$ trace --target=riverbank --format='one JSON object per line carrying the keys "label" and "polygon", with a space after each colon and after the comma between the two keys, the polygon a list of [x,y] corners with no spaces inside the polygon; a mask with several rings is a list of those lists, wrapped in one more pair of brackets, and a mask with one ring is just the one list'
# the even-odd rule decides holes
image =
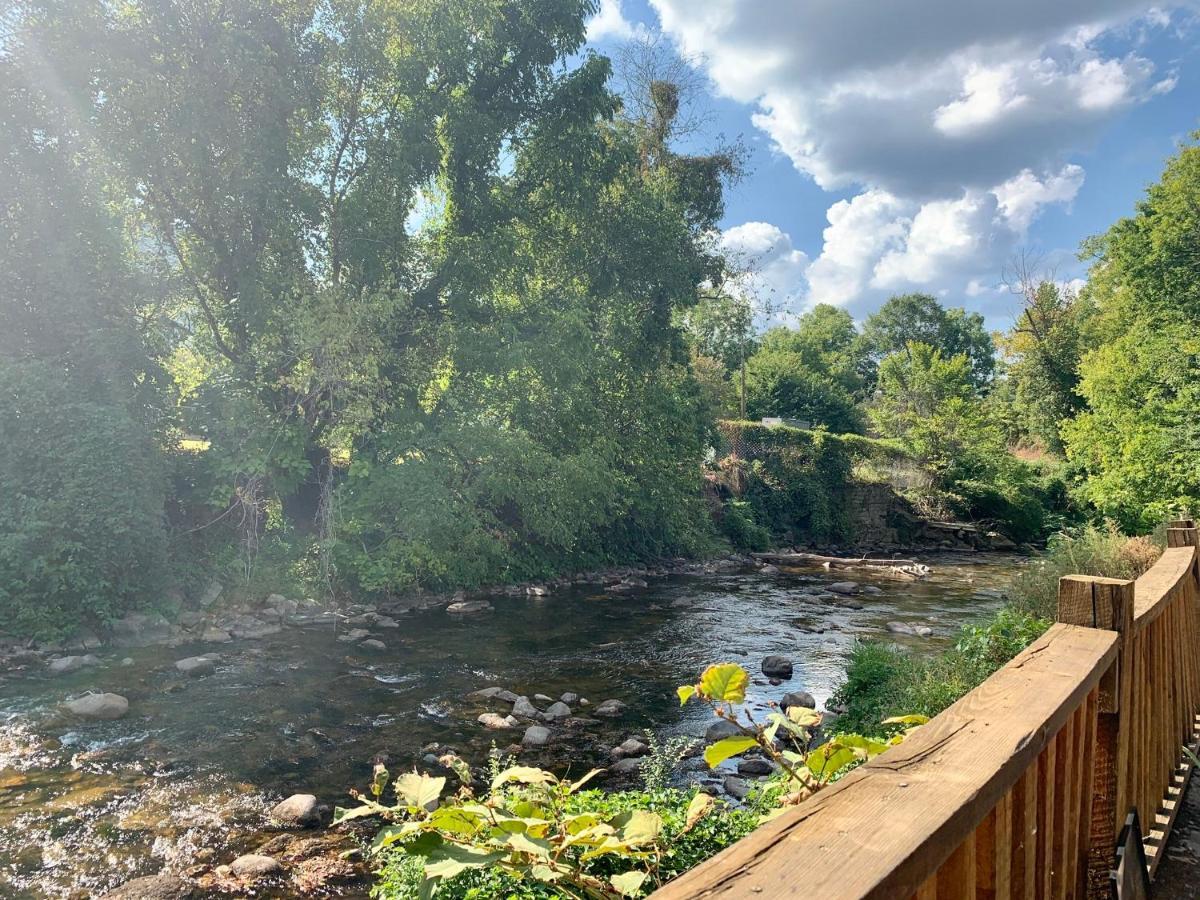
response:
{"label": "riverbank", "polygon": [[[442,609],[416,609],[397,617],[400,628],[379,630],[385,650],[337,639],[349,633],[343,621],[282,624],[279,632],[213,646],[196,642],[94,651],[100,664],[53,677],[43,663],[8,673],[0,683],[5,746],[1,751],[0,892],[16,897],[97,895],[131,877],[167,869],[200,883],[241,854],[270,847],[284,865],[277,896],[299,896],[299,884],[333,857],[311,831],[292,834],[285,844],[269,844],[290,832],[270,829],[268,811],[290,794],[313,794],[324,807],[346,802],[345,790],[369,780],[372,760],[386,754],[393,772],[430,764],[426,758],[451,749],[475,766],[485,765],[492,746],[520,745],[529,726],[547,727],[552,739],[540,748],[518,747],[521,763],[580,773],[593,765],[613,766],[612,750],[649,728],[660,737],[702,735],[708,723],[701,709],[679,709],[673,689],[719,658],[738,661],[756,673],[750,700],[761,707],[791,691],[808,691],[823,705],[841,678],[847,654],[858,638],[885,636],[925,653],[948,645],[962,622],[989,615],[1021,558],[999,554],[934,554],[932,576],[916,584],[822,571],[774,572],[731,562],[704,563],[724,570],[643,579],[647,586],[567,585],[548,595],[493,595],[490,612],[455,618]],[[468,698],[488,686],[526,696],[540,713],[572,692],[591,704],[570,703],[573,722],[520,721],[517,728],[490,730],[478,721],[480,714],[511,715],[512,704]],[[84,723],[61,714],[60,703],[89,689],[116,692],[130,701],[125,718]],[[784,654],[794,663],[793,677],[776,684],[758,673],[764,656]],[[178,660],[216,652],[211,673],[188,677],[174,666]],[[847,579],[879,590],[841,596],[824,588]],[[593,716],[588,710],[611,698],[626,705],[620,717]],[[889,632],[889,621],[930,628],[929,636]],[[710,789],[722,789],[730,770],[704,774]],[[615,773],[609,785],[636,784],[636,775]]]}

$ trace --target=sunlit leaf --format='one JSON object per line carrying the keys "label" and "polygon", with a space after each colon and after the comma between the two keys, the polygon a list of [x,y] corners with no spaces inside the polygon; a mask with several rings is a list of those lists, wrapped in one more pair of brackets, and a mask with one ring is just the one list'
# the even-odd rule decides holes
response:
{"label": "sunlit leaf", "polygon": [[741,666],[729,663],[710,666],[705,670],[698,685],[700,693],[708,699],[721,702],[738,703],[744,702],[746,689],[749,683],[749,675]]}
{"label": "sunlit leaf", "polygon": [[676,692],[680,699],[680,705],[683,706],[697,693],[697,687],[694,685],[684,685],[676,688]]}
{"label": "sunlit leaf", "polygon": [[397,842],[403,842],[421,832],[421,824],[417,822],[406,822],[401,824],[386,826],[377,833],[370,846],[371,852],[376,852],[381,849]]}
{"label": "sunlit leaf", "polygon": [[499,851],[489,852],[477,849],[447,843],[428,855],[424,870],[427,878],[442,879],[451,878],[467,870],[487,867],[504,858],[505,854]]}
{"label": "sunlit leaf", "polygon": [[610,876],[610,881],[614,888],[624,897],[636,897],[648,877],[648,873],[639,871],[631,871]]}
{"label": "sunlit leaf", "polygon": [[623,842],[630,846],[637,846],[654,841],[658,838],[663,828],[663,820],[658,814],[644,810],[633,810],[627,816],[621,828],[621,835]]}
{"label": "sunlit leaf", "polygon": [[578,780],[570,784],[567,793],[575,793],[597,775],[605,770],[597,768],[590,771]]}
{"label": "sunlit leaf", "polygon": [[551,845],[545,841],[534,840],[524,833],[514,833],[507,836],[506,842],[514,851],[530,854],[543,859],[549,859],[551,855]]}
{"label": "sunlit leaf", "polygon": [[431,806],[437,802],[446,783],[446,777],[432,777],[415,772],[410,772],[402,775],[395,780],[394,789],[398,797],[409,806],[424,809]]}
{"label": "sunlit leaf", "polygon": [[715,804],[714,798],[710,794],[699,792],[690,802],[686,812],[685,826],[682,833],[688,832],[700,821],[705,817]]}
{"label": "sunlit leaf", "polygon": [[501,772],[492,780],[491,789],[494,792],[507,783],[536,784],[550,784],[557,783],[558,779],[551,773],[535,767],[514,766]]}
{"label": "sunlit leaf", "polygon": [[883,720],[882,724],[887,725],[893,724],[914,725],[923,725],[929,722],[930,717],[918,714],[891,717]]}
{"label": "sunlit leaf", "polygon": [[378,799],[382,794],[390,777],[389,772],[383,764],[377,763],[374,768],[372,781],[370,789],[373,796]]}
{"label": "sunlit leaf", "polygon": [[709,746],[704,752],[704,758],[710,768],[714,768],[727,759],[742,753],[751,748],[757,746],[757,742],[755,738],[747,736],[732,736],[723,739]]}
{"label": "sunlit leaf", "polygon": [[792,706],[787,709],[786,714],[788,721],[798,726],[807,728],[816,726],[820,724],[822,720],[822,715],[815,710],[810,708],[796,706]]}

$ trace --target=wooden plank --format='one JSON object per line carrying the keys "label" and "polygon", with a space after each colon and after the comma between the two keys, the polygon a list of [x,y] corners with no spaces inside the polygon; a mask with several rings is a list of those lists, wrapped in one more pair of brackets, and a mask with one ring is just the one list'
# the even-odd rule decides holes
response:
{"label": "wooden plank", "polygon": [[1074,866],[1075,873],[1073,881],[1076,897],[1085,897],[1088,893],[1088,862],[1091,856],[1091,839],[1093,827],[1093,804],[1096,791],[1096,754],[1098,739],[1098,688],[1091,692],[1083,710],[1083,731],[1080,765],[1080,821]]}
{"label": "wooden plank", "polygon": [[939,868],[937,875],[937,900],[976,900],[976,883],[977,879],[976,856],[976,837],[974,831],[951,855],[949,859]]}
{"label": "wooden plank", "polygon": [[1113,632],[1056,624],[1019,656],[909,738],[654,894],[660,900],[675,898],[790,896],[799,884],[810,897],[892,898],[912,896],[970,835],[1037,758],[1050,739],[1082,704],[1116,656],[1118,638]]}
{"label": "wooden plank", "polygon": [[1037,870],[1039,877],[1038,897],[1053,898],[1053,880],[1055,863],[1054,846],[1056,837],[1055,828],[1055,800],[1058,735],[1054,735],[1038,759],[1038,796]]}
{"label": "wooden plank", "polygon": [[1155,619],[1174,598],[1176,590],[1181,590],[1184,581],[1194,576],[1197,548],[1189,547],[1168,548],[1154,565],[1134,582],[1134,619],[1136,627],[1142,629]]}

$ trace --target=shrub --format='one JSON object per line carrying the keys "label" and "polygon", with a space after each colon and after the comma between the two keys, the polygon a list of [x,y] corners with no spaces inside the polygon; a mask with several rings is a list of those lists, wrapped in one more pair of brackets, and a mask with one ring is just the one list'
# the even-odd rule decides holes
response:
{"label": "shrub", "polygon": [[165,486],[161,456],[147,429],[120,406],[88,399],[51,367],[31,363],[0,366],[0,491],[4,512],[0,519],[0,610],[5,626],[18,633],[50,638],[111,621],[139,603],[154,598],[166,567]]}

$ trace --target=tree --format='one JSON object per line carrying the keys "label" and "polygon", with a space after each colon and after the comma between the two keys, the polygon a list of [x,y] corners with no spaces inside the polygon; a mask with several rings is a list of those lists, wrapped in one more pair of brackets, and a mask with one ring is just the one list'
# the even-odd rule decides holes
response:
{"label": "tree", "polygon": [[860,433],[864,426],[863,417],[852,396],[834,379],[809,367],[800,353],[763,347],[750,358],[746,367],[747,391],[747,415],[752,418],[775,416],[794,418],[841,433]]}
{"label": "tree", "polygon": [[865,374],[868,384],[873,383],[875,371],[884,358],[893,353],[906,352],[910,343],[921,343],[937,349],[946,358],[963,354],[968,358],[971,383],[978,392],[984,390],[993,378],[995,348],[981,315],[959,308],[945,309],[933,296],[922,294],[906,294],[892,297],[864,322],[861,338],[861,349],[867,361]]}
{"label": "tree", "polygon": [[861,372],[863,361],[859,336],[849,312],[828,304],[819,304],[799,317],[794,328],[779,327],[769,330],[761,339],[761,347],[765,350],[797,353],[802,358],[804,366],[833,380],[849,393],[857,395],[864,387]]}
{"label": "tree", "polygon": [[1200,396],[1200,195],[1200,146],[1192,143],[1167,162],[1161,180],[1150,186],[1135,212],[1085,244],[1085,252],[1094,260],[1085,294],[1096,307],[1094,346],[1081,357],[1079,391],[1088,408],[1062,427],[1067,456],[1082,474],[1084,498],[1128,528],[1148,528],[1165,518],[1200,509],[1200,430],[1195,413]]}

